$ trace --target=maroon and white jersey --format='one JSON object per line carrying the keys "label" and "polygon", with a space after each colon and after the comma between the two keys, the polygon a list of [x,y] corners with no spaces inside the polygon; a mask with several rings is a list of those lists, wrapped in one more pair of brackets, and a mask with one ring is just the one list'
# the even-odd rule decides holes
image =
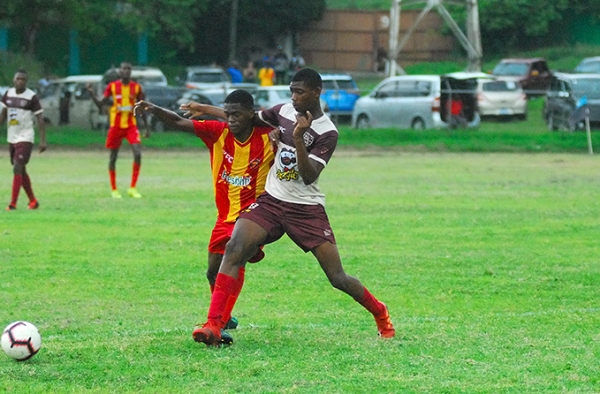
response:
{"label": "maroon and white jersey", "polygon": [[43,112],[39,99],[35,92],[29,89],[24,89],[26,90],[18,95],[14,87],[7,90],[0,102],[0,105],[7,110],[7,122],[8,126],[7,139],[8,143],[14,144],[20,142],[29,142],[34,143],[34,119],[36,115]]}
{"label": "maroon and white jersey", "polygon": [[[293,132],[296,122],[296,112],[291,103],[277,105],[271,108],[258,112],[259,119],[279,129],[280,135],[275,161],[268,174],[265,189],[272,196],[280,200],[292,203],[314,205],[319,204],[325,206],[325,196],[320,190],[316,181],[309,185],[305,185],[298,170],[297,165],[295,141],[293,137]],[[317,119],[313,120],[310,129],[305,132],[304,141],[310,158],[319,162],[325,167],[337,146],[338,134],[337,128],[326,114]]]}

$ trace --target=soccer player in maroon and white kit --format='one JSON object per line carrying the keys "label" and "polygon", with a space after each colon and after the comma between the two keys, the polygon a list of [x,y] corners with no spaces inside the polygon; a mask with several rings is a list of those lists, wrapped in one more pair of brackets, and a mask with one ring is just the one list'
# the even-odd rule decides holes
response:
{"label": "soccer player in maroon and white kit", "polygon": [[[202,140],[209,150],[215,199],[218,213],[208,246],[208,266],[206,275],[213,293],[215,281],[227,243],[231,237],[235,222],[241,211],[249,207],[265,189],[266,178],[274,159],[273,147],[268,134],[274,128],[254,126],[254,98],[248,91],[236,90],[225,97],[223,109],[197,103],[190,103],[196,112],[201,111],[208,115],[213,115],[228,120],[193,120],[184,118],[175,113],[142,100],[136,104],[134,110],[136,114],[140,111],[147,111],[166,125],[174,129],[194,133]],[[224,328],[236,328],[237,320],[229,315],[223,317]],[[259,262],[264,256],[262,249],[257,249],[255,254],[249,258],[249,262]],[[243,266],[238,269],[238,277],[243,277],[245,270]],[[187,104],[181,107],[187,110]]]}
{"label": "soccer player in maroon and white kit", "polygon": [[323,112],[320,106],[320,95],[322,88],[322,81],[318,72],[307,67],[298,71],[291,80],[292,103],[278,105],[258,113],[260,120],[279,129],[278,146],[274,164],[269,171],[265,191],[247,210],[241,211],[230,240],[227,244],[209,307],[207,321],[204,325],[196,327],[192,334],[195,341],[218,347],[221,343],[221,332],[223,316],[229,316],[242,288],[244,279],[237,274],[260,246],[277,241],[285,234],[305,252],[310,251],[316,258],[331,284],[351,296],[374,316],[380,336],[384,338],[393,338],[395,333],[386,305],[375,298],[357,278],[347,275],[343,268],[334,236],[325,209],[325,198],[317,183],[320,173],[324,169],[336,148],[338,133],[335,125]]}
{"label": "soccer player in maroon and white kit", "polygon": [[35,132],[34,127],[34,118],[36,118],[40,136],[39,151],[43,153],[46,149],[46,138],[45,125],[42,115],[43,110],[38,97],[35,92],[27,88],[28,76],[26,70],[18,70],[15,74],[13,79],[14,87],[7,90],[0,102],[2,109],[0,113],[0,124],[8,120],[7,140],[9,145],[10,160],[13,167],[13,180],[11,201],[6,210],[15,210],[21,186],[24,189],[29,199],[28,209],[37,209],[39,204],[34,194],[29,175],[26,169],[33,149]]}

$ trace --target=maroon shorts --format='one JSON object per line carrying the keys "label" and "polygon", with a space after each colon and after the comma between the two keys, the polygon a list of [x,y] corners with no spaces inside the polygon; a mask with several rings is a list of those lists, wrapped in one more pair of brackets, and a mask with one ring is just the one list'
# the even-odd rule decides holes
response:
{"label": "maroon shorts", "polygon": [[283,234],[287,234],[293,242],[306,252],[310,251],[325,242],[336,243],[325,209],[322,205],[311,205],[290,203],[281,201],[264,192],[258,197],[257,201],[248,208],[240,213],[240,218],[251,220],[265,229],[269,233],[265,244],[274,242],[283,236]]}
{"label": "maroon shorts", "polygon": [[106,141],[106,148],[111,149],[118,149],[121,145],[124,138],[131,144],[137,144],[141,143],[140,133],[137,126],[132,126],[128,128],[123,128],[113,127],[109,128]]}
{"label": "maroon shorts", "polygon": [[9,149],[11,164],[15,165],[15,161],[26,165],[29,161],[33,148],[34,144],[30,142],[20,142],[13,144],[9,144]]}
{"label": "maroon shorts", "polygon": [[[231,237],[235,223],[231,223],[225,222],[218,218],[214,228],[211,235],[208,247],[208,252],[215,254],[219,254],[223,255],[225,252],[225,247],[227,243],[231,238]],[[260,250],[248,262],[253,263],[260,261],[264,258],[264,253],[261,246]]]}

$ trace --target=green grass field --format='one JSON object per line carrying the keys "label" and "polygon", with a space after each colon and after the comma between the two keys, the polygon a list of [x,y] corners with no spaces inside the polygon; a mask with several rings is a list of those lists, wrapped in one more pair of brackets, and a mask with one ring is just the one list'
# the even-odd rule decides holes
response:
{"label": "green grass field", "polygon": [[[215,217],[206,150],[195,149],[185,151],[145,150],[139,188],[145,198],[113,200],[108,196],[107,153],[102,150],[54,150],[34,155],[29,170],[42,208],[27,212],[22,194],[18,211],[0,213],[0,325],[23,319],[38,325],[44,340],[42,351],[28,362],[17,363],[0,353],[0,392],[17,393],[435,393],[587,393],[600,392],[600,298],[598,158],[586,154],[444,153],[339,150],[322,176],[321,184],[328,197],[328,210],[347,272],[360,278],[376,296],[388,304],[398,334],[394,340],[378,340],[373,318],[349,297],[331,288],[311,254],[304,254],[287,239],[266,247],[267,259],[247,268],[246,284],[233,314],[241,321],[232,348],[208,349],[195,343],[190,336],[194,323],[204,321],[210,293],[205,277],[206,245]],[[123,149],[118,164],[119,186],[126,189],[131,169],[131,154]],[[5,167],[0,176],[4,199],[8,203],[12,176],[4,148],[0,155]]]}

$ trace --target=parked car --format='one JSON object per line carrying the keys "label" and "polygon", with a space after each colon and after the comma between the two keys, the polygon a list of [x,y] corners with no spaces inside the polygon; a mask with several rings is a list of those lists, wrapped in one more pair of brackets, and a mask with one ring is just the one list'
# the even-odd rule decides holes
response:
{"label": "parked car", "polygon": [[360,92],[353,78],[348,74],[321,74],[323,85],[321,96],[326,103],[330,116],[340,116],[351,117],[356,102],[360,97]]}
{"label": "parked car", "polygon": [[[131,79],[132,79],[145,87],[154,86],[167,86],[168,82],[166,77],[160,69],[155,67],[137,66],[132,66]],[[109,83],[120,78],[119,69],[118,67],[114,67],[107,70],[104,74],[102,79],[102,83],[105,87]]]}
{"label": "parked car", "polygon": [[289,85],[275,85],[273,86],[259,86],[256,90],[254,94],[254,98],[255,106],[258,110],[263,109],[269,108],[277,104],[291,102],[291,91]]}
{"label": "parked car", "polygon": [[548,129],[552,131],[557,130],[561,130],[574,131],[586,127],[581,119],[573,119],[572,117],[580,104],[585,101],[589,110],[589,118],[591,126],[595,128],[600,127],[600,74],[592,74],[556,73],[548,91],[547,91],[543,113]]}
{"label": "parked car", "polygon": [[352,115],[352,126],[356,128],[382,128],[386,127],[401,128],[424,129],[454,127],[455,120],[452,114],[452,103],[460,102],[462,106],[462,116],[466,127],[479,127],[480,117],[477,110],[477,78],[480,74],[465,73],[461,72],[442,76],[436,75],[407,75],[390,77],[383,80],[367,95],[357,100]]}
{"label": "parked car", "polygon": [[552,73],[549,68],[545,59],[541,58],[512,58],[501,60],[493,69],[492,74],[498,79],[518,82],[525,92],[527,96],[543,96],[545,93],[552,79]]}
{"label": "parked car", "polygon": [[[143,88],[146,100],[151,102],[161,107],[169,109],[174,109],[178,99],[182,97],[183,94],[187,89],[180,87],[166,86],[148,85]],[[164,124],[154,117],[150,115],[147,115],[147,119],[153,131],[157,132],[161,132],[165,130]]]}
{"label": "parked car", "polygon": [[177,83],[180,85],[190,89],[202,89],[217,88],[231,84],[231,80],[229,75],[226,71],[219,67],[199,66],[190,66],[192,67],[187,67],[183,73],[177,77]]}
{"label": "parked car", "polygon": [[182,116],[183,116],[184,112],[178,108],[183,104],[189,103],[191,101],[223,107],[225,98],[227,95],[235,90],[240,89],[246,90],[254,96],[259,86],[256,84],[245,83],[243,84],[237,84],[227,87],[208,89],[186,89],[181,96],[176,102],[172,110]]}
{"label": "parked car", "polygon": [[512,118],[523,120],[527,120],[527,107],[528,109],[527,97],[519,84],[515,81],[499,80],[486,77],[478,78],[477,98],[478,96],[478,110],[481,117]]}
{"label": "parked car", "polygon": [[90,129],[105,129],[107,122],[107,115],[100,112],[92,99],[87,87],[88,84],[92,86],[99,95],[103,87],[101,86],[102,75],[79,75],[77,76],[70,76],[62,79],[54,80],[39,90],[40,101],[43,109],[43,117],[46,124],[51,125],[68,125],[81,128]]}
{"label": "parked car", "polygon": [[600,73],[600,56],[596,57],[584,58],[576,67],[573,71],[580,73]]}

